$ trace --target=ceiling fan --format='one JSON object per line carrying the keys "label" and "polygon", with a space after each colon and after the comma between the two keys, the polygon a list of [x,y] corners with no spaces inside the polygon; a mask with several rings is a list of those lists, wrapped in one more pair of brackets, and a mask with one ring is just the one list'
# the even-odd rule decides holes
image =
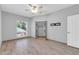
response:
{"label": "ceiling fan", "polygon": [[[27,4],[31,7],[37,8],[35,7],[37,7],[37,3],[36,5],[32,4]],[[44,8],[40,5],[38,5],[39,8]]]}
{"label": "ceiling fan", "polygon": [[44,8],[40,5],[34,4],[29,4],[27,5],[31,7],[30,8],[32,12],[32,13],[36,13],[42,8]]}

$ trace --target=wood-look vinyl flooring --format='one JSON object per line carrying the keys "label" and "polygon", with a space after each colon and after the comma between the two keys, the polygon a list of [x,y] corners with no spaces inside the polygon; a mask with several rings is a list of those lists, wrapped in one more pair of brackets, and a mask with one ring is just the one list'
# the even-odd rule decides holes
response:
{"label": "wood-look vinyl flooring", "polygon": [[25,39],[21,39],[13,40],[5,41],[2,43],[2,47],[0,49],[0,55],[79,55],[79,49],[77,48],[70,47],[65,44],[61,43],[51,40],[46,40],[42,38],[38,39],[32,38],[23,38]]}

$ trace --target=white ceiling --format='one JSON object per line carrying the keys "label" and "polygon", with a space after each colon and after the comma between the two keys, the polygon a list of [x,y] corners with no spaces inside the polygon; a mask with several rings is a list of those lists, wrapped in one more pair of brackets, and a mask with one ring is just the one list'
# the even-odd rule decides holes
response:
{"label": "white ceiling", "polygon": [[31,17],[35,16],[49,14],[47,13],[55,12],[62,9],[72,6],[72,4],[42,4],[40,5],[44,8],[40,8],[39,12],[35,14],[32,13],[27,4],[4,4],[0,5],[2,6],[2,11],[4,11],[12,13],[19,15],[26,16],[27,17]]}

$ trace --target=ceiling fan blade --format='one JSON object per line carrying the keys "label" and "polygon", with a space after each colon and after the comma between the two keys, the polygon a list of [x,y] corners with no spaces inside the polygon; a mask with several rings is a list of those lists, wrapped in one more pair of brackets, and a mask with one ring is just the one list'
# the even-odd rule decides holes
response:
{"label": "ceiling fan blade", "polygon": [[33,7],[32,4],[27,4],[31,7]]}
{"label": "ceiling fan blade", "polygon": [[41,5],[39,8],[43,8]]}

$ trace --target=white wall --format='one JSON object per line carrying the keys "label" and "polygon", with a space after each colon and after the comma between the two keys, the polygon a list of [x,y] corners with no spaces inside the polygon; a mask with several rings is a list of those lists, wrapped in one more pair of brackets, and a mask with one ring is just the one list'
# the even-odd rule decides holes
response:
{"label": "white wall", "polygon": [[[56,14],[57,15],[52,15],[48,16],[47,21],[48,21],[47,34],[47,38],[53,40],[61,42],[66,43],[66,33],[67,35],[66,30],[67,32],[66,28],[67,24],[66,18],[67,19],[65,16]],[[51,23],[57,23],[55,22],[60,22],[61,24],[61,26],[50,26]]]}
{"label": "white wall", "polygon": [[2,39],[3,41],[11,39],[15,39],[16,37],[16,21],[18,20],[22,20],[30,22],[28,21],[29,19],[28,18],[21,16],[20,16],[13,14],[5,12],[2,12]]}
{"label": "white wall", "polygon": [[0,46],[1,48],[2,38],[2,33],[1,22],[2,21],[1,16],[1,6],[0,9]]}
{"label": "white wall", "polygon": [[[48,21],[47,28],[47,38],[53,40],[65,43],[67,43],[67,16],[74,15],[74,14],[78,14],[79,12],[79,5],[74,5],[74,6],[63,9],[56,12],[52,13],[48,15],[35,17],[33,18],[32,29],[32,36],[35,37],[35,22],[38,21],[44,21],[44,20]],[[60,22],[61,24],[61,26],[50,26],[51,23],[57,23],[55,22]]]}
{"label": "white wall", "polygon": [[30,37],[31,35],[31,28],[32,24],[32,20],[31,17],[28,21],[28,33]]}
{"label": "white wall", "polygon": [[[40,21],[47,21],[47,38],[52,40],[56,40],[57,41],[66,43],[66,17],[65,17],[62,15],[52,15],[48,16],[42,16],[33,18],[33,22],[32,25],[33,23],[32,28],[32,36],[35,37],[35,22]],[[57,22],[61,22],[62,25],[60,26],[50,26],[51,23],[56,23]],[[63,21],[63,19],[64,19],[64,20]]]}

